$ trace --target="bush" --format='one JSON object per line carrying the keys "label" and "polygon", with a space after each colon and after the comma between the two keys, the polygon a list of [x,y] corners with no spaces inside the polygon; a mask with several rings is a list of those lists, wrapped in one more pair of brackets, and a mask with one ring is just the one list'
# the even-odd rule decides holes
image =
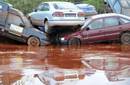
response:
{"label": "bush", "polygon": [[84,0],[84,3],[88,3],[95,6],[97,10],[99,13],[103,13],[105,10],[104,6],[105,8],[104,0]]}

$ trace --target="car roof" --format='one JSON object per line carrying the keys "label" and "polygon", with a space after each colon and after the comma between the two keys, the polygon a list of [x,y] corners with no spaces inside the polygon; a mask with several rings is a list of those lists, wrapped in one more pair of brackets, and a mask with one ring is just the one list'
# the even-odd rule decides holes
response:
{"label": "car roof", "polygon": [[87,6],[91,4],[89,4],[75,4],[78,6]]}
{"label": "car roof", "polygon": [[117,16],[118,18],[118,16],[121,17],[127,18],[130,19],[130,17],[120,14],[112,13],[107,13],[105,14],[100,14],[92,16],[91,17],[92,19],[103,18],[108,17],[112,17]]}
{"label": "car roof", "polygon": [[12,4],[0,1],[1,4],[8,5],[9,7],[13,7]]}
{"label": "car roof", "polygon": [[90,17],[87,19],[86,20],[85,24],[80,28],[83,29],[84,29],[88,23],[92,21],[93,20],[102,18],[111,17],[122,17],[130,20],[130,17],[125,15],[113,13],[105,13],[107,14],[102,14],[94,15]]}
{"label": "car roof", "polygon": [[88,6],[92,6],[89,4],[76,4],[76,6],[84,7]]}
{"label": "car roof", "polygon": [[46,2],[42,2],[45,3],[51,3],[49,4],[58,3],[71,3],[71,2],[59,1],[48,1]]}
{"label": "car roof", "polygon": [[76,6],[81,7],[95,7],[93,5],[87,4],[76,4]]}

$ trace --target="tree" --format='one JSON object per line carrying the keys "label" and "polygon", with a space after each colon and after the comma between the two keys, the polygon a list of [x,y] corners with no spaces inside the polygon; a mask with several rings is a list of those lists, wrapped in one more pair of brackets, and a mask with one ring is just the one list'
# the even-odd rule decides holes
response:
{"label": "tree", "polygon": [[[1,1],[5,1],[11,4],[16,8],[20,10],[24,13],[26,14],[31,12],[32,10],[38,6],[38,4],[42,3],[40,2],[51,1],[58,1],[56,0],[3,0]],[[62,1],[67,1],[75,3],[80,2],[88,3],[94,5],[97,9],[99,12],[103,12],[104,8],[104,4],[103,0],[59,0]]]}

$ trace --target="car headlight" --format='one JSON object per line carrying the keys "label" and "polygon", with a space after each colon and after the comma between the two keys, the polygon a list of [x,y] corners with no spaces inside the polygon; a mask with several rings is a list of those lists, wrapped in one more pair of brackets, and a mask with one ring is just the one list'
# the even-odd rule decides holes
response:
{"label": "car headlight", "polygon": [[61,38],[61,41],[64,41],[65,39],[66,38]]}

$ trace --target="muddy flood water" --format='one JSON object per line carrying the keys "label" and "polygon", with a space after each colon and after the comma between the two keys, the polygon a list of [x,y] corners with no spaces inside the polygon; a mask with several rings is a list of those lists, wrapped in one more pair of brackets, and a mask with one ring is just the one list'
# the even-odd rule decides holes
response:
{"label": "muddy flood water", "polygon": [[105,44],[87,45],[79,47],[58,46],[35,47],[30,47],[23,45],[4,45],[0,44],[0,85],[130,85],[130,46],[128,45],[112,44]]}

